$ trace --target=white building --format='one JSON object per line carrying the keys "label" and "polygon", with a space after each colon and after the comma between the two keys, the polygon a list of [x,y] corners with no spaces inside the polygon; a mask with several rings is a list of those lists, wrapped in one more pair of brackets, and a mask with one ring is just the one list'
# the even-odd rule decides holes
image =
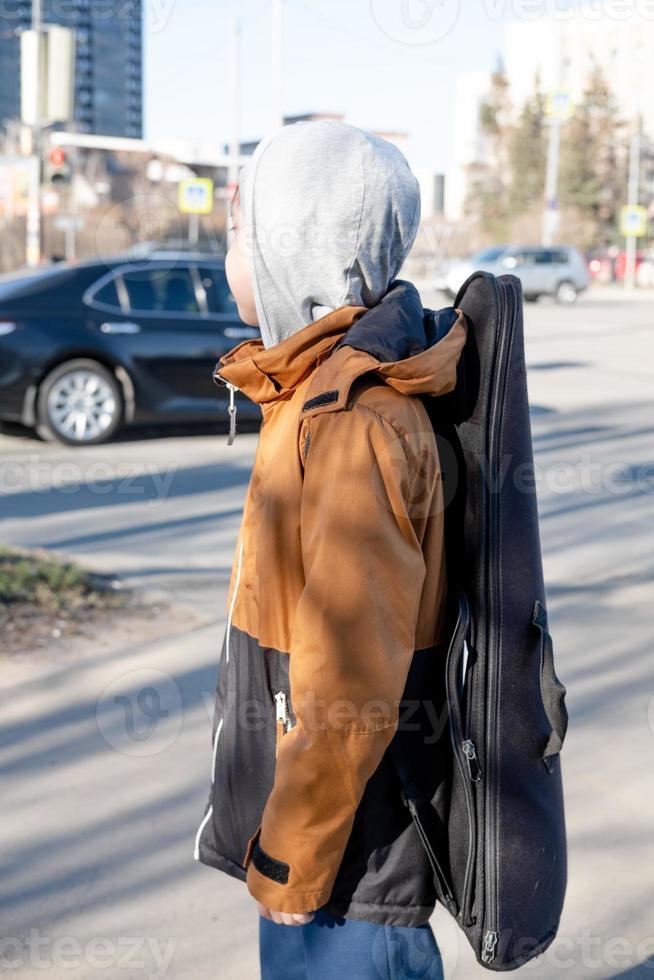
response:
{"label": "white building", "polygon": [[483,150],[479,130],[479,117],[480,107],[489,90],[489,73],[485,71],[475,71],[461,74],[456,78],[454,100],[454,129],[452,135],[452,151],[451,162],[445,177],[445,194],[444,209],[446,218],[455,221],[463,217],[465,202],[468,190],[468,168],[471,164],[480,160]]}
{"label": "white building", "polygon": [[654,87],[654,17],[637,16],[635,12],[625,21],[604,15],[601,19],[589,18],[589,11],[582,8],[574,11],[571,18],[544,18],[535,22],[515,21],[507,26],[505,50],[505,69],[510,82],[512,98],[521,105],[533,90],[535,75],[539,73],[543,92],[561,89],[569,91],[574,103],[582,96],[594,64],[601,68],[617,101],[621,113],[627,121],[642,112],[646,131],[654,132],[654,100],[650,97]]}

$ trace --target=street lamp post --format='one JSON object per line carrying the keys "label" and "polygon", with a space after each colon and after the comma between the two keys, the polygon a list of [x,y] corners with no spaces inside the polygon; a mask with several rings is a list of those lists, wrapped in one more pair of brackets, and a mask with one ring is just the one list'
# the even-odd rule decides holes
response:
{"label": "street lamp post", "polygon": [[36,52],[34,63],[35,116],[31,128],[31,150],[33,161],[30,169],[26,224],[26,261],[28,266],[39,266],[41,259],[41,196],[42,174],[42,147],[41,88],[41,41],[42,23],[41,0],[32,0],[32,13],[31,28],[35,36]]}
{"label": "street lamp post", "polygon": [[[628,206],[637,207],[639,203],[640,163],[640,118],[637,118],[631,136],[629,158],[628,196]],[[637,245],[638,238],[637,234],[631,233],[626,236],[625,245],[625,288],[634,289],[636,285]]]}

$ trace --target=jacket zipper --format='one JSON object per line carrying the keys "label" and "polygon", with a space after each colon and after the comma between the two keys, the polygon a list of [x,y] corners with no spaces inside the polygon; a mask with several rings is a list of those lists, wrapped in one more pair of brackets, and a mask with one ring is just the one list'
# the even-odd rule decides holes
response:
{"label": "jacket zipper", "polygon": [[290,730],[291,726],[291,722],[286,693],[282,690],[275,694],[276,712],[276,721],[278,730],[280,734],[284,734]]}
{"label": "jacket zipper", "polygon": [[444,873],[423,826],[414,800],[408,798],[406,802],[423,845],[427,854],[433,873],[439,882],[442,895],[446,906],[451,914],[456,917],[458,913],[458,908],[456,902]]}
{"label": "jacket zipper", "polygon": [[235,400],[235,393],[240,390],[239,388],[217,374],[214,377],[214,379],[227,387],[229,391],[229,402],[228,406],[229,426],[230,424],[227,444],[231,446],[233,443],[237,432],[236,423],[237,406]]}
{"label": "jacket zipper", "polygon": [[[488,774],[485,798],[485,844],[486,856],[485,879],[486,884],[485,929],[481,958],[483,963],[490,963],[495,958],[498,938],[497,923],[497,825],[496,819],[498,728],[497,724],[499,691],[497,667],[496,633],[487,637],[488,677],[487,703],[488,711],[486,728],[487,740],[486,748]],[[507,352],[512,346],[515,317],[510,331],[503,334],[501,347],[496,350],[496,364],[501,364],[502,370],[496,381],[492,395],[492,408],[488,421],[488,457],[493,467],[493,477],[497,476],[497,456],[498,426],[505,400],[508,365]],[[486,555],[497,554],[499,538],[500,517],[496,486],[490,500]],[[489,607],[487,621],[495,622],[499,611],[498,581],[497,569],[488,564],[486,583]],[[506,293],[498,288],[498,307],[501,315],[507,311]]]}
{"label": "jacket zipper", "polygon": [[459,769],[466,799],[466,809],[468,820],[469,844],[462,894],[461,909],[461,919],[464,925],[469,925],[470,907],[470,894],[474,873],[476,856],[475,802],[471,784],[481,780],[481,772],[474,742],[463,733],[457,685],[458,659],[455,663],[456,651],[461,650],[468,630],[469,622],[469,609],[466,595],[461,591],[459,599],[459,610],[447,657],[447,694],[450,737],[454,756]]}

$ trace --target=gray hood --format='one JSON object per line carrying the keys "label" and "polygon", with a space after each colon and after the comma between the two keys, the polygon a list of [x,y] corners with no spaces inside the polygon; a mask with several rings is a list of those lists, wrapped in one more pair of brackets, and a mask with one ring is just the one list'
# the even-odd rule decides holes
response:
{"label": "gray hood", "polygon": [[402,152],[388,141],[337,121],[311,121],[286,126],[262,141],[241,174],[240,188],[255,300],[264,347],[273,346],[309,323],[344,305],[375,306],[397,275],[416,237],[420,215],[420,194],[418,184]]}

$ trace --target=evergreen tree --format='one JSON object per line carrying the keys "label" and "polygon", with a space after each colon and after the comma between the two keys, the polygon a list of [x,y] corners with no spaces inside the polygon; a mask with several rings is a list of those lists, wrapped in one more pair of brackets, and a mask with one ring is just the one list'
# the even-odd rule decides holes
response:
{"label": "evergreen tree", "polygon": [[544,193],[547,151],[547,132],[545,118],[545,100],[540,87],[540,79],[536,75],[533,95],[524,104],[516,124],[509,133],[508,155],[511,178],[508,199],[508,206],[511,217],[519,217],[529,212],[542,211]]}
{"label": "evergreen tree", "polygon": [[466,209],[468,215],[476,218],[482,230],[495,240],[504,240],[508,232],[508,194],[510,183],[507,136],[510,128],[509,84],[503,66],[500,62],[491,76],[489,94],[479,109],[479,127],[483,150],[483,158],[473,168],[470,174],[470,188]]}
{"label": "evergreen tree", "polygon": [[618,237],[619,211],[625,200],[627,173],[624,126],[619,117],[614,97],[599,66],[595,64],[581,102],[575,109],[571,118],[563,127],[559,180],[559,195],[563,211],[570,209],[578,220],[578,227],[584,240],[577,243],[587,247],[608,245]]}

